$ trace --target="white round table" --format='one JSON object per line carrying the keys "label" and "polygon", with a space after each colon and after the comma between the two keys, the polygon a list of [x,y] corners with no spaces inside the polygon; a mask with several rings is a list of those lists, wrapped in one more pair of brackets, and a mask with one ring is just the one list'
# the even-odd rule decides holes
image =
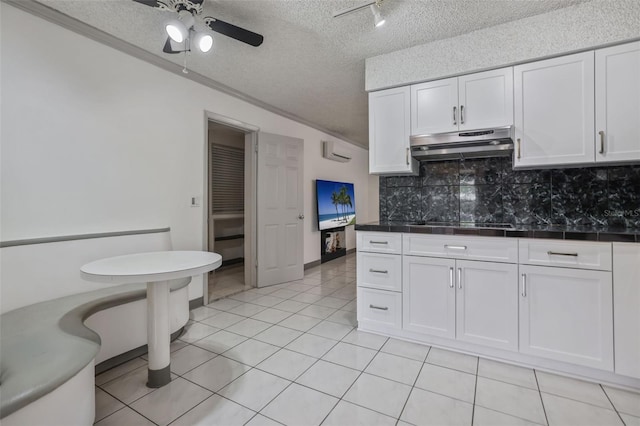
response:
{"label": "white round table", "polygon": [[81,276],[88,281],[116,284],[138,283],[147,282],[147,327],[148,349],[148,379],[147,386],[155,388],[163,386],[170,382],[170,333],[169,310],[169,280],[183,278],[202,274],[218,268],[222,262],[222,256],[216,253],[200,251],[161,251],[126,255],[102,259],[81,266]]}

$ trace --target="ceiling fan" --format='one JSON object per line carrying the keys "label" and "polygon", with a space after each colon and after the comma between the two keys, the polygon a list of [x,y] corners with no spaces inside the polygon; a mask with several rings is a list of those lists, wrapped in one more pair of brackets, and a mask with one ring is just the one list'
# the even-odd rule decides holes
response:
{"label": "ceiling fan", "polygon": [[[195,29],[196,17],[202,13],[204,0],[132,0],[138,3],[158,9],[178,13],[178,19],[170,20],[165,26],[168,37],[163,49],[164,53],[178,53],[189,51],[192,42],[203,52],[209,51],[213,45],[213,37],[205,32],[200,32]],[[263,36],[259,34],[212,17],[203,17],[201,19],[205,26],[213,31],[250,45],[256,47],[260,46],[263,42]],[[178,43],[186,43],[185,50],[176,50],[171,41]]]}

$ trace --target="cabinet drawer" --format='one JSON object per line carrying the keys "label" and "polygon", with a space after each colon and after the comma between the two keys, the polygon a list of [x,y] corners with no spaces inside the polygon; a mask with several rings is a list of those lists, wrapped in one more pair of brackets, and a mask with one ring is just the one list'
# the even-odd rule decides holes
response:
{"label": "cabinet drawer", "polygon": [[358,239],[357,246],[358,251],[374,252],[379,253],[386,253],[401,254],[402,250],[402,234],[398,233],[382,232],[363,232],[359,231],[357,235]]}
{"label": "cabinet drawer", "polygon": [[566,267],[570,268],[589,269],[610,271],[612,268],[612,248],[610,243],[574,242],[547,240],[537,240],[521,239],[519,243],[519,256],[521,264],[547,266]]}
{"label": "cabinet drawer", "polygon": [[394,254],[383,254],[377,253],[359,252],[357,256],[357,286],[362,287],[375,288],[384,290],[401,291],[402,267],[402,256]]}
{"label": "cabinet drawer", "polygon": [[359,326],[363,326],[370,329],[401,329],[402,307],[402,293],[371,289],[359,287],[357,290],[357,315]]}
{"label": "cabinet drawer", "polygon": [[408,255],[453,258],[511,263],[517,263],[518,259],[518,244],[517,239],[492,237],[462,236],[442,236],[407,234],[403,234],[403,254]]}

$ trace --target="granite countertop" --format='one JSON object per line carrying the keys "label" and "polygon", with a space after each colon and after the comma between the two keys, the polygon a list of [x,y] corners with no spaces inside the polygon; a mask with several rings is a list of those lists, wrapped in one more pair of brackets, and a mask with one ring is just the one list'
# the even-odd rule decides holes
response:
{"label": "granite countertop", "polygon": [[499,237],[532,238],[560,239],[571,240],[613,242],[635,242],[640,243],[640,229],[608,227],[586,227],[563,225],[516,225],[505,227],[501,224],[495,225],[488,224],[478,227],[465,223],[423,224],[412,222],[372,222],[355,225],[355,231],[397,232],[446,235],[469,235]]}

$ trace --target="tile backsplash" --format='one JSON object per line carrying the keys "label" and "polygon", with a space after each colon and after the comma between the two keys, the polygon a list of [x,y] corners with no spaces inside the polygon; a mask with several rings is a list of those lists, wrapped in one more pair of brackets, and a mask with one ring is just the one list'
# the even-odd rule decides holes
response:
{"label": "tile backsplash", "polygon": [[420,176],[380,177],[380,220],[406,222],[423,221],[448,221],[525,224],[553,224],[595,226],[621,226],[640,229],[640,166],[622,166],[541,170],[513,171],[511,157],[421,163]]}

